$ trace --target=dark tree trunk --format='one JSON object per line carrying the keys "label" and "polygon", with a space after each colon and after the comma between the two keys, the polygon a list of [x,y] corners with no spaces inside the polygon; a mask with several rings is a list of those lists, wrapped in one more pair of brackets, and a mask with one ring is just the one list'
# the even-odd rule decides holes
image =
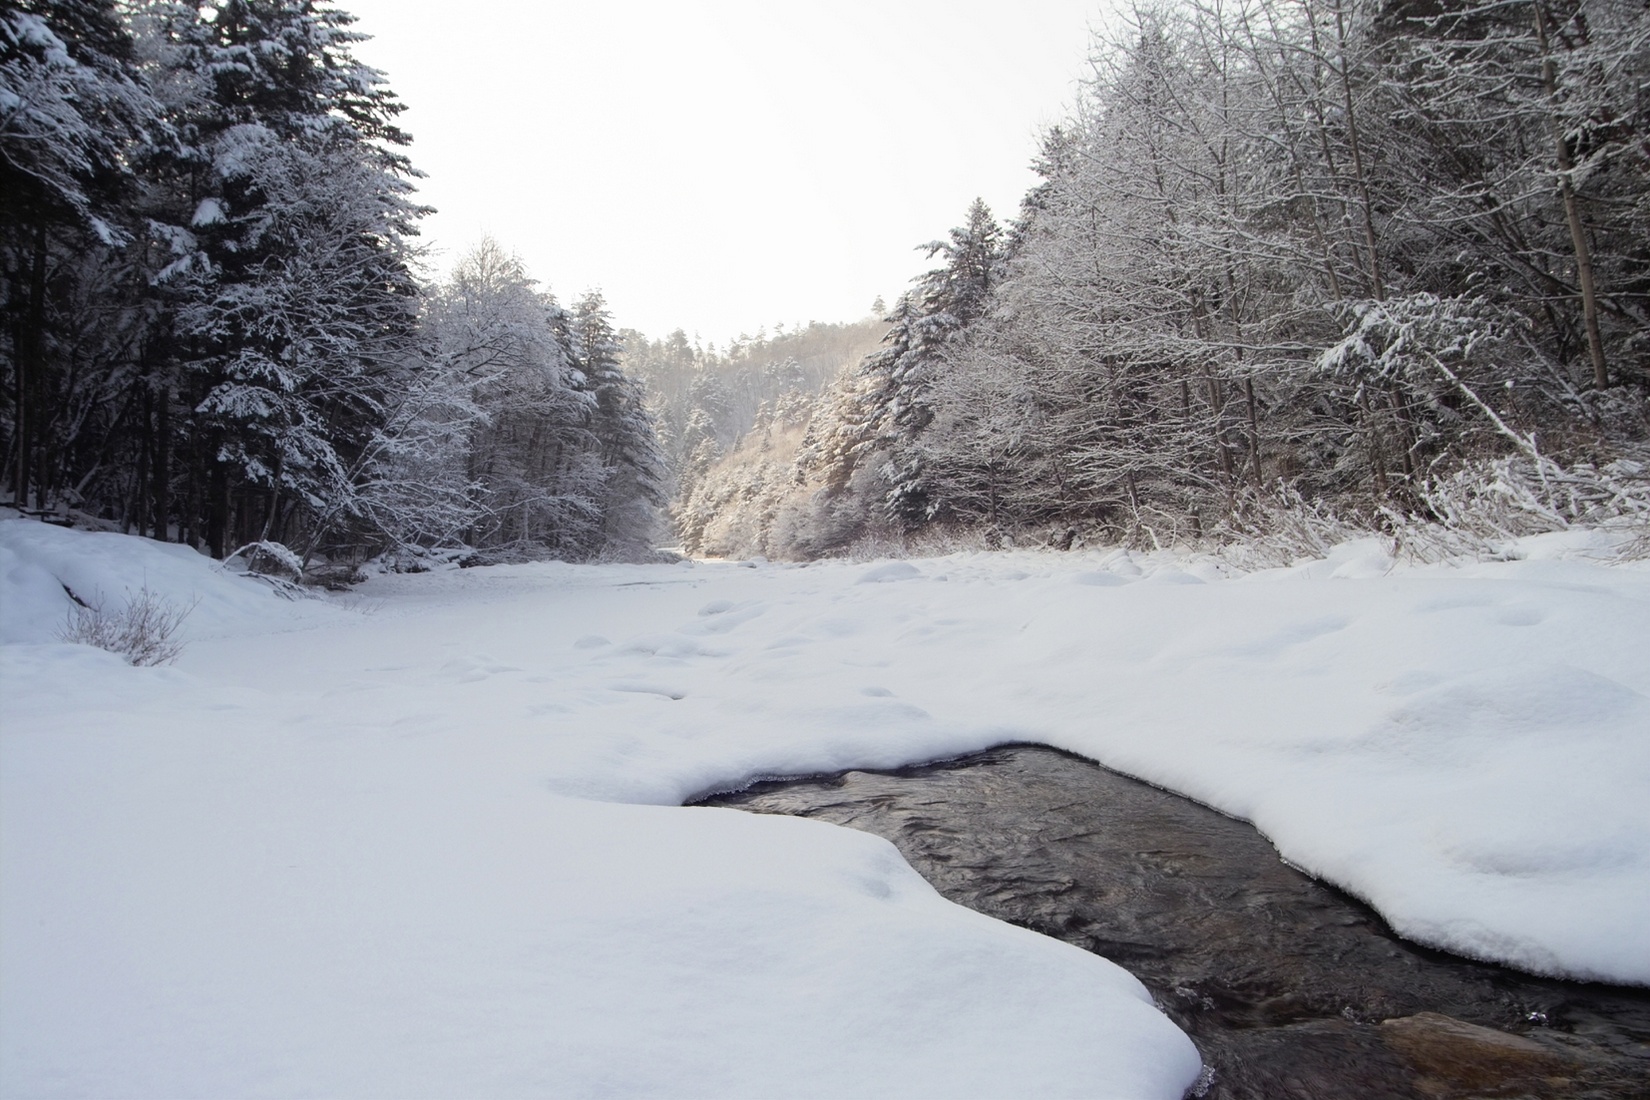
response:
{"label": "dark tree trunk", "polygon": [[38,447],[39,397],[44,368],[44,342],[47,246],[46,226],[42,223],[36,231],[29,278],[29,295],[25,315],[16,343],[15,390],[17,457],[14,473],[14,498],[21,507],[28,508]]}
{"label": "dark tree trunk", "polygon": [[139,536],[145,535],[149,509],[145,506],[149,488],[150,455],[153,449],[152,410],[152,395],[144,379],[137,384],[143,389],[139,410],[140,429],[137,440],[137,466],[133,482],[132,503],[129,513],[129,525],[135,525]]}
{"label": "dark tree trunk", "polygon": [[1542,53],[1542,73],[1545,90],[1553,111],[1549,119],[1554,138],[1561,200],[1571,238],[1583,311],[1583,322],[1595,386],[1600,389],[1608,387],[1609,377],[1600,328],[1598,302],[1589,243],[1582,220],[1572,181],[1574,166],[1569,150],[1567,136],[1557,112],[1559,98],[1555,63],[1551,55],[1547,26],[1547,14],[1543,4],[1538,2],[1533,5],[1534,26]]}
{"label": "dark tree trunk", "polygon": [[210,460],[208,475],[208,499],[206,511],[206,539],[210,556],[221,561],[226,555],[231,509],[230,491],[226,468],[213,456]]}
{"label": "dark tree trunk", "polygon": [[169,539],[170,437],[170,406],[172,398],[170,386],[161,388],[155,418],[155,453],[152,496],[154,518],[156,527],[155,537],[163,542]]}

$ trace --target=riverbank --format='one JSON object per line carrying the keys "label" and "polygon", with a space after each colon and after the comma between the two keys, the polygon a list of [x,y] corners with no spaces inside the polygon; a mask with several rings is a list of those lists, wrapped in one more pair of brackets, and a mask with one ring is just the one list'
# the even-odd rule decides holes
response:
{"label": "riverbank", "polygon": [[[812,823],[680,808],[692,796],[766,775],[893,767],[1027,739],[1072,749],[1254,821],[1291,861],[1365,896],[1408,937],[1537,969],[1640,981],[1645,959],[1650,668],[1643,666],[1650,573],[1575,559],[1584,546],[1533,543],[1525,561],[1409,569],[1357,545],[1289,570],[1237,576],[1219,563],[1169,555],[1008,553],[884,563],[514,566],[377,577],[340,599],[288,601],[179,548],[7,520],[0,527],[6,645],[0,655],[0,1083],[8,1094],[534,1094],[1178,1095],[1198,1074],[1197,1054],[1132,977],[1093,955],[947,904],[882,841]],[[144,587],[193,608],[174,667],[134,670],[109,654],[53,640],[70,604],[62,585],[111,597]]]}
{"label": "riverbank", "polygon": [[1370,908],[1288,866],[1251,826],[1059,750],[1019,744],[938,764],[765,782],[705,804],[795,815],[860,829],[891,840],[917,870],[949,899],[1120,962],[1150,987],[1156,1001],[1196,1042],[1209,1070],[1198,1094],[1211,1100],[1349,1097],[1365,1100],[1537,1095],[1550,1100],[1638,1100],[1650,1075],[1650,990],[1544,979],[1419,948],[1396,937]]}

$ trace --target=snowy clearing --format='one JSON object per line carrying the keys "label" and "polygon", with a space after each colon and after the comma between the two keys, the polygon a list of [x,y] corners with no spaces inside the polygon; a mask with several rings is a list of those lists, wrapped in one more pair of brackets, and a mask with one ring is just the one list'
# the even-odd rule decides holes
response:
{"label": "snowy clearing", "polygon": [[[1254,821],[1293,862],[1366,898],[1411,939],[1541,972],[1650,985],[1650,570],[1587,564],[1577,535],[1528,540],[1523,562],[1398,568],[1373,543],[1343,546],[1330,560],[1246,576],[1176,555],[1000,553],[889,563],[518,566],[375,578],[345,598],[293,602],[175,545],[0,520],[4,732],[0,765],[0,1083],[6,1095],[997,1095],[1178,1096],[1199,1072],[1196,1052],[1127,974],[1099,958],[945,903],[881,839],[813,822],[678,806],[696,794],[766,775],[897,765],[1024,739],[1071,749]],[[149,670],[55,638],[71,605],[62,584],[109,599],[145,588],[194,605],[177,665]]]}

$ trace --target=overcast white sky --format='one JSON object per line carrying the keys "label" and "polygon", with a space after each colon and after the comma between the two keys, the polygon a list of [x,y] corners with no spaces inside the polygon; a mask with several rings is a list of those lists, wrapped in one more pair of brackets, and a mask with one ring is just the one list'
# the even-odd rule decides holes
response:
{"label": "overcast white sky", "polygon": [[1029,169],[1042,127],[1061,118],[1075,98],[1100,0],[765,0],[336,0],[372,38],[357,55],[384,71],[404,103],[424,200],[440,210],[424,226],[439,272],[486,232],[514,250],[565,303],[590,287],[602,289],[618,323],[657,336],[679,327],[719,343],[764,325],[859,319],[879,293],[891,301],[925,265],[915,246],[958,224],[976,194],[1006,219],[1035,179]]}

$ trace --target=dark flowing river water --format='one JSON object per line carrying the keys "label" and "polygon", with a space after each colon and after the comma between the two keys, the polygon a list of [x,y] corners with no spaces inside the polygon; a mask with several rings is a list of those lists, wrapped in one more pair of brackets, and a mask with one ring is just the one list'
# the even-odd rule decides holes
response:
{"label": "dark flowing river water", "polygon": [[1270,843],[1248,824],[1069,754],[1034,745],[1010,745],[951,761],[884,772],[859,771],[770,782],[700,800],[704,804],[811,817],[876,833],[890,840],[945,897],[971,908],[1099,953],[1133,971],[1199,1047],[1208,1070],[1194,1095],[1249,1100],[1461,1100],[1477,1098],[1650,1098],[1650,990],[1544,979],[1426,949],[1398,939],[1369,907],[1283,863]]}

